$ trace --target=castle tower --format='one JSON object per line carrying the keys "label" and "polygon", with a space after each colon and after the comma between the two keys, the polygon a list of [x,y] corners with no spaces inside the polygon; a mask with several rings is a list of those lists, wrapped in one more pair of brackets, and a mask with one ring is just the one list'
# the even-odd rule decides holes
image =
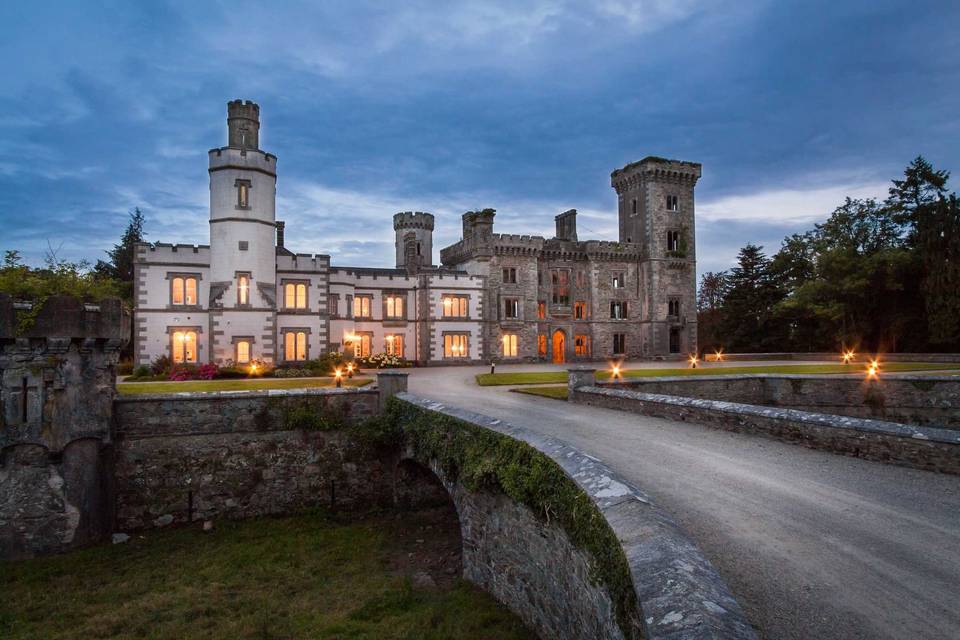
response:
{"label": "castle tower", "polygon": [[[275,308],[276,270],[276,213],[276,157],[259,149],[259,106],[251,101],[234,100],[227,104],[228,146],[209,150],[210,202],[210,261],[209,306],[211,311],[210,352],[211,360],[232,359],[233,350],[223,324],[228,322],[232,325],[228,333],[255,336],[264,334],[262,318],[217,318],[217,310],[254,311]],[[220,327],[211,326],[219,321],[223,323]],[[218,335],[225,344],[217,344]],[[234,326],[238,322],[249,327]]]}
{"label": "castle tower", "polygon": [[641,275],[647,297],[642,320],[650,322],[651,330],[645,345],[645,355],[685,354],[696,351],[696,275],[694,190],[701,173],[701,164],[653,157],[648,157],[611,172],[611,184],[618,194],[619,228],[619,242],[640,244],[645,261]]}
{"label": "castle tower", "polygon": [[404,240],[408,233],[414,233],[415,242],[417,266],[433,266],[432,257],[432,233],[434,229],[434,217],[431,213],[417,212],[401,212],[394,215],[393,222],[396,235],[395,245],[396,251],[396,268],[403,268],[408,266],[408,257],[406,253]]}

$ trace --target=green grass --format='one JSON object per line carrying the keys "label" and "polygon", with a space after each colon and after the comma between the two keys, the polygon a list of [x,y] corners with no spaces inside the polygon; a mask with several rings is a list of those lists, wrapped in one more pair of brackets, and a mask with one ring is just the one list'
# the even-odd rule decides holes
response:
{"label": "green grass", "polygon": [[[125,382],[117,384],[119,395],[157,394],[185,392],[205,392],[280,389],[295,389],[329,387],[334,386],[334,378],[262,378],[258,379],[237,379],[170,382]],[[373,380],[367,378],[343,379],[343,386],[350,387],[364,386]]]}
{"label": "green grass", "polygon": [[[632,369],[623,371],[623,376],[629,378],[677,376],[708,376],[756,373],[811,374],[862,373],[865,368],[863,364],[848,365],[825,363],[823,364],[764,365],[725,367],[702,365],[695,369],[687,368],[654,368]],[[540,372],[517,372],[488,374],[477,374],[476,379],[480,386],[524,385],[558,383],[565,383],[567,379],[567,371],[542,371]],[[960,364],[926,363],[885,363],[881,365],[881,374],[898,372],[944,370],[960,370]],[[605,380],[610,378],[610,371],[598,362],[597,380]]]}
{"label": "green grass", "polygon": [[150,532],[121,545],[104,545],[59,556],[0,564],[0,637],[9,640],[77,638],[218,639],[258,638],[401,639],[534,639],[517,618],[482,591],[460,580],[451,589],[414,589],[408,579],[388,568],[398,553],[396,539],[402,528],[417,524],[409,514],[399,518],[383,516],[342,523],[327,516],[316,514],[285,518],[264,518],[242,522],[218,522],[215,531],[206,534],[196,527]]}
{"label": "green grass", "polygon": [[568,400],[568,386],[559,385],[557,386],[545,386],[519,387],[510,391],[526,394],[561,400]]}

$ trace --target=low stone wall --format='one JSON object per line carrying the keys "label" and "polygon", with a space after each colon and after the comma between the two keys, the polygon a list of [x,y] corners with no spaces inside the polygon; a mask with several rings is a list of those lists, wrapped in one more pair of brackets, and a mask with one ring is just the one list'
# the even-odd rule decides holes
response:
{"label": "low stone wall", "polygon": [[944,473],[960,474],[960,431],[922,427],[879,421],[728,402],[645,393],[624,389],[575,384],[571,381],[569,398],[572,402],[626,411],[674,420],[695,422],[727,430],[762,435],[810,447],[862,458]]}
{"label": "low stone wall", "polygon": [[877,379],[847,376],[750,374],[704,377],[625,378],[622,382],[597,384],[609,388],[629,388],[640,392],[742,403],[794,408],[805,411],[874,419],[941,428],[960,429],[960,376],[883,374]]}
{"label": "low stone wall", "polygon": [[[817,352],[813,353],[793,352],[763,353],[729,353],[723,352],[722,359],[726,361],[747,361],[784,360],[840,363],[841,359],[839,352]],[[960,363],[960,353],[883,353],[882,360],[888,362],[921,362],[944,363]],[[867,363],[872,354],[856,354],[853,362],[862,363]],[[709,361],[716,361],[716,354],[708,352],[704,354],[704,360]]]}
{"label": "low stone wall", "polygon": [[404,430],[408,456],[432,468],[450,492],[461,520],[464,576],[486,590],[514,611],[543,638],[565,640],[607,638],[728,638],[755,638],[755,634],[722,579],[671,518],[655,506],[644,495],[596,459],[566,444],[489,417],[449,407],[402,392],[389,410]]}
{"label": "low stone wall", "polygon": [[115,402],[115,451],[116,523],[119,531],[218,518],[239,518],[294,512],[310,507],[349,509],[391,502],[392,461],[371,455],[347,428],[378,414],[379,392],[374,389],[313,389],[281,392],[207,393],[123,397]]}

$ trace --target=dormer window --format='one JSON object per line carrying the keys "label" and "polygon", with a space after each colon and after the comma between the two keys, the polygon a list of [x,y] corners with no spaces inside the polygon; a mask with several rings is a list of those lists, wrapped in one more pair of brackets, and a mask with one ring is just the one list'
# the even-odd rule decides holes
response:
{"label": "dormer window", "polygon": [[236,179],[235,184],[237,191],[237,208],[244,209],[249,208],[249,191],[251,187],[251,181],[244,179]]}
{"label": "dormer window", "polygon": [[666,207],[668,211],[673,211],[675,212],[679,210],[678,197],[677,195],[666,195]]}

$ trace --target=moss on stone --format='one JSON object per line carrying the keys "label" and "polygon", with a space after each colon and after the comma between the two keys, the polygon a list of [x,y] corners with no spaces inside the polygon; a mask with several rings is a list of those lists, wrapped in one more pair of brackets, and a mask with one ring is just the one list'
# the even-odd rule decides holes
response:
{"label": "moss on stone", "polygon": [[927,392],[932,391],[936,384],[936,381],[928,380],[909,380],[909,383],[915,388],[922,391]]}
{"label": "moss on stone", "polygon": [[575,546],[589,553],[592,558],[591,579],[605,588],[614,604],[617,622],[627,638],[635,637],[634,614],[639,608],[627,561],[619,541],[593,500],[551,458],[524,442],[443,414],[426,410],[396,398],[390,398],[384,418],[403,433],[406,444],[418,461],[426,465],[435,465],[448,480],[457,480],[470,491],[485,490],[500,492],[526,506],[540,519],[560,525]]}

